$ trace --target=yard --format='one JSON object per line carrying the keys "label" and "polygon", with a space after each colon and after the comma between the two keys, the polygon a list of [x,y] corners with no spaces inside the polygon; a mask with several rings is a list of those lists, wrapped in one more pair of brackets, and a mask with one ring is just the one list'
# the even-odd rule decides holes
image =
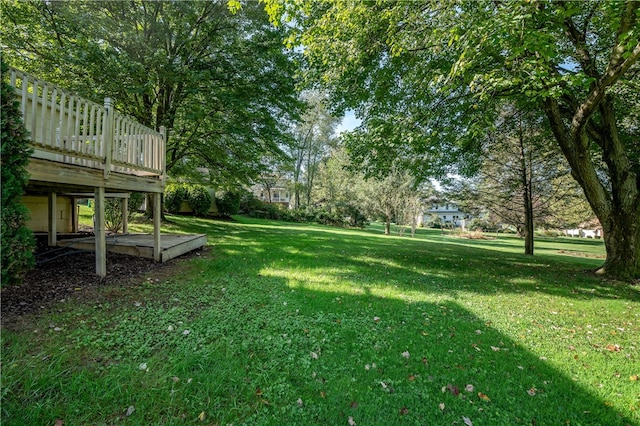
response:
{"label": "yard", "polygon": [[[83,297],[58,300],[36,313],[13,318],[2,329],[2,424],[11,425],[144,424],[457,425],[640,425],[640,287],[608,282],[585,271],[601,265],[604,249],[602,241],[564,238],[536,240],[536,257],[522,256],[522,241],[502,234],[498,239],[470,240],[421,229],[415,238],[382,235],[382,228],[374,226],[362,231],[240,218],[228,222],[172,216],[162,232],[207,233],[208,248],[186,260],[175,261],[170,268],[154,268],[127,281],[95,287]],[[150,226],[132,224],[131,229],[150,232]]]}

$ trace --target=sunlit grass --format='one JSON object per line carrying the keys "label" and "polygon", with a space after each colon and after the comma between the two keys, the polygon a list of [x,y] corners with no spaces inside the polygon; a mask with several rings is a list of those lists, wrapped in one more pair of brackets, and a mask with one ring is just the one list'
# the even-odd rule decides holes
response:
{"label": "sunlit grass", "polygon": [[[147,276],[134,286],[103,289],[100,299],[82,304],[60,303],[49,313],[27,319],[18,329],[2,331],[2,424],[54,424],[57,418],[68,424],[349,424],[349,419],[359,425],[428,424],[464,424],[464,416],[477,425],[547,424],[618,425],[639,424],[640,396],[640,299],[638,289],[622,283],[608,282],[585,271],[595,269],[603,260],[579,255],[604,253],[600,240],[542,239],[536,241],[536,257],[523,256],[521,239],[500,235],[498,239],[472,240],[434,230],[419,229],[416,238],[383,235],[379,224],[362,231],[268,221],[238,217],[234,223],[188,217],[170,216],[162,231],[207,233],[210,248],[198,258],[183,263],[173,276]],[[132,224],[133,232],[151,232],[150,223]]]}

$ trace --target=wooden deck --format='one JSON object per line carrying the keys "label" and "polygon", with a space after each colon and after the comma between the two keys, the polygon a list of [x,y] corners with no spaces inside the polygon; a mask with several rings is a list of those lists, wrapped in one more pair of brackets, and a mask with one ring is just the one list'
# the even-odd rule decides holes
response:
{"label": "wooden deck", "polygon": [[[106,237],[106,248],[107,252],[112,252],[147,258],[154,259],[154,234],[113,234]],[[164,262],[179,256],[190,251],[205,246],[207,241],[206,235],[202,234],[161,234],[160,262]],[[58,240],[57,246],[93,251],[96,246],[95,237],[88,237]]]}
{"label": "wooden deck", "polygon": [[[161,199],[166,179],[166,133],[163,127],[157,131],[147,127],[128,117],[115,111],[114,104],[110,98],[105,98],[103,106],[83,98],[72,92],[14,68],[8,68],[9,83],[15,88],[16,99],[20,106],[25,126],[29,133],[33,152],[27,168],[30,178],[26,191],[28,195],[48,195],[48,230],[50,246],[57,246],[57,193],[90,192],[94,194],[95,206],[95,237],[88,242],[77,242],[87,249],[96,251],[96,273],[104,277],[106,273],[106,251],[116,251],[152,258],[160,263],[206,243],[206,238],[202,236],[186,242],[175,241],[168,235],[169,241],[161,243],[160,229]],[[145,192],[152,196],[154,234],[122,245],[128,238],[117,236],[118,244],[112,244],[113,237],[105,237],[105,193],[125,193],[134,191]]]}

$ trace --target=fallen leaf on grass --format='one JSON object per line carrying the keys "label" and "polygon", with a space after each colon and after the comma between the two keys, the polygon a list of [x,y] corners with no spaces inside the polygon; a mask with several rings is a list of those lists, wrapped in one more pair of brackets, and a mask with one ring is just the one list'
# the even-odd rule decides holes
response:
{"label": "fallen leaf on grass", "polygon": [[455,396],[458,396],[460,393],[460,391],[458,387],[454,385],[448,384],[446,386],[442,387],[442,391],[444,394],[447,390]]}
{"label": "fallen leaf on grass", "polygon": [[406,415],[410,412],[409,411],[407,407],[402,407],[399,412],[401,416],[402,415]]}
{"label": "fallen leaf on grass", "polygon": [[464,416],[462,417],[465,424],[465,425],[469,426],[473,426],[473,424],[471,420],[470,419],[470,418]]}
{"label": "fallen leaf on grass", "polygon": [[409,375],[408,378],[409,381],[415,381],[416,378],[415,375]]}
{"label": "fallen leaf on grass", "polygon": [[617,344],[610,344],[606,346],[606,349],[612,352],[617,352],[621,350],[621,347]]}
{"label": "fallen leaf on grass", "polygon": [[478,392],[478,397],[482,400],[488,402],[490,402],[490,398],[485,394],[481,392]]}
{"label": "fallen leaf on grass", "polygon": [[203,422],[205,418],[205,411],[202,411],[199,415],[198,417],[199,421]]}
{"label": "fallen leaf on grass", "polygon": [[630,376],[630,381],[638,381],[639,379],[639,375],[635,374],[637,375],[634,375]]}

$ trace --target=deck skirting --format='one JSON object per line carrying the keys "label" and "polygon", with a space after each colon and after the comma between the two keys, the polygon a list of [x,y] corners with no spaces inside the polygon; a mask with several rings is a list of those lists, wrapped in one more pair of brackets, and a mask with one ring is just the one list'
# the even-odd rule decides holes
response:
{"label": "deck skirting", "polygon": [[[106,248],[107,252],[111,252],[147,258],[154,259],[154,234],[113,234],[106,237]],[[207,239],[205,234],[161,234],[160,262],[164,262],[206,245]],[[60,240],[57,242],[57,246],[90,251],[95,251],[95,236]]]}

